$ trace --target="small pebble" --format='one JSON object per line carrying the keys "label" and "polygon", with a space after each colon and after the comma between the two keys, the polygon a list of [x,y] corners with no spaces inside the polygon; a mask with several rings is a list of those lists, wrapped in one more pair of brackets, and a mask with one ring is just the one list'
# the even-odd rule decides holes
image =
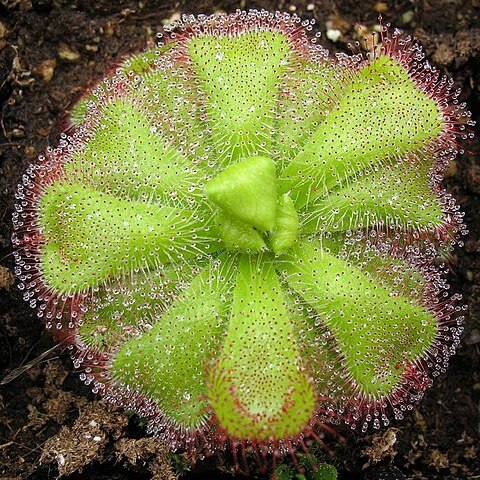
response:
{"label": "small pebble", "polygon": [[40,75],[45,82],[49,82],[52,78],[54,74],[56,66],[56,61],[53,59],[49,59],[44,61],[35,69],[36,73]]}
{"label": "small pebble", "polygon": [[411,23],[414,17],[414,12],[413,10],[409,10],[405,12],[404,12],[401,18],[401,20],[403,24],[407,24]]}
{"label": "small pebble", "polygon": [[18,128],[14,128],[11,133],[12,138],[17,139],[19,139],[24,138],[25,134],[25,131],[22,129]]}
{"label": "small pebble", "polygon": [[106,25],[105,29],[100,29],[101,32],[103,30],[106,36],[109,37],[113,36],[115,33],[116,28],[117,24],[110,20],[109,20]]}
{"label": "small pebble", "polygon": [[0,23],[0,40],[4,39],[7,36],[8,32],[7,28],[5,26],[1,21]]}
{"label": "small pebble", "polygon": [[56,460],[59,467],[60,467],[64,466],[66,462],[65,458],[62,454],[58,454],[55,456],[55,460]]}
{"label": "small pebble", "polygon": [[337,14],[338,15],[333,15],[329,16],[327,21],[325,22],[326,30],[331,29],[339,30],[340,31],[344,34],[350,30],[351,28],[351,24],[345,19],[339,15]]}
{"label": "small pebble", "polygon": [[0,265],[0,287],[9,290],[10,288],[15,282],[14,276],[8,268]]}
{"label": "small pebble", "polygon": [[170,25],[177,21],[181,19],[181,14],[178,12],[174,12],[170,17],[162,20],[162,24],[165,25]]}
{"label": "small pebble", "polygon": [[340,30],[334,29],[328,29],[326,32],[326,37],[333,42],[337,42],[342,36],[342,34]]}
{"label": "small pebble", "polygon": [[455,176],[458,170],[457,163],[455,160],[451,160],[445,172],[444,176],[447,178]]}
{"label": "small pebble", "polygon": [[76,51],[74,50],[66,44],[62,43],[59,47],[58,52],[59,57],[63,60],[74,63],[75,62],[77,62],[80,58],[80,54]]}
{"label": "small pebble", "polygon": [[385,2],[377,2],[374,6],[374,10],[378,13],[384,13],[388,12],[389,8],[387,3]]}
{"label": "small pebble", "polygon": [[315,7],[316,6],[312,3],[309,3],[306,8],[307,11],[313,11]]}
{"label": "small pebble", "polygon": [[36,148],[30,145],[25,147],[25,155],[28,157],[32,157],[36,155]]}
{"label": "small pebble", "polygon": [[6,46],[6,42],[5,39],[8,33],[8,31],[2,22],[0,22],[0,50],[1,50]]}
{"label": "small pebble", "polygon": [[45,137],[49,136],[51,133],[51,126],[50,128],[46,127],[42,127],[38,128],[37,132],[40,136]]}
{"label": "small pebble", "polygon": [[155,33],[151,25],[148,24],[144,26],[144,27],[147,37],[151,38],[152,37],[153,37]]}
{"label": "small pebble", "polygon": [[135,10],[130,8],[123,8],[120,13],[123,17],[127,17],[135,13]]}

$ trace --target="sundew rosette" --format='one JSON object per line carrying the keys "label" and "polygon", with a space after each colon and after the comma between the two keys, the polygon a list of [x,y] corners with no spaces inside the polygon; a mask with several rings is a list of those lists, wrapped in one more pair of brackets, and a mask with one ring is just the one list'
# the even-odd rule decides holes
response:
{"label": "sundew rosette", "polygon": [[58,145],[28,169],[18,190],[14,219],[17,274],[26,298],[57,337],[73,348],[73,358],[84,380],[110,401],[149,418],[150,430],[177,446],[206,454],[230,444],[235,454],[252,445],[255,452],[285,454],[333,423],[379,427],[403,415],[431,384],[431,378],[444,370],[459,341],[462,317],[458,294],[449,295],[442,263],[465,230],[455,200],[440,187],[444,171],[471,121],[450,81],[425,62],[420,48],[410,39],[384,29],[382,43],[368,54],[332,57],[307,34],[312,25],[286,13],[240,12],[230,15],[183,17],[154,49],[128,59],[72,109],[72,127]]}

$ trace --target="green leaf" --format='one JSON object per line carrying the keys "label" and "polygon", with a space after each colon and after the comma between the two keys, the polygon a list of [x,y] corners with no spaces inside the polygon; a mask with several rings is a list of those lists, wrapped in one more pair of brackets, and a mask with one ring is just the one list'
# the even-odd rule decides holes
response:
{"label": "green leaf", "polygon": [[188,159],[172,148],[147,116],[134,103],[133,99],[118,99],[104,106],[99,113],[98,124],[93,135],[82,149],[76,152],[65,166],[66,174],[81,182],[113,195],[134,200],[143,200],[170,205],[177,204],[192,194],[193,188],[198,181],[195,168]]}
{"label": "green leaf", "polygon": [[271,147],[273,152],[279,151],[275,158],[280,166],[279,171],[283,171],[286,165],[300,152],[301,148],[309,139],[310,135],[323,120],[329,112],[337,103],[344,85],[341,69],[328,60],[318,64],[308,62],[301,58],[296,58],[294,64],[286,73],[278,100],[275,145]]}
{"label": "green leaf", "polygon": [[221,256],[200,273],[164,313],[153,308],[151,315],[153,327],[138,338],[125,343],[114,356],[111,368],[111,374],[115,381],[156,401],[167,418],[183,428],[196,428],[210,416],[207,400],[206,380],[209,361],[213,357],[225,330],[233,287],[235,268],[231,258]]}
{"label": "green leaf", "polygon": [[69,292],[82,292],[111,278],[139,267],[157,266],[194,257],[200,253],[209,254],[220,248],[209,214],[178,208],[154,205],[120,199],[77,183],[56,182],[45,190],[38,209],[39,223],[44,233],[45,243],[42,249],[42,268],[49,287],[60,293]]}
{"label": "green leaf", "polygon": [[321,464],[317,465],[317,470],[311,474],[311,480],[337,480],[338,476],[338,472],[334,466],[326,463]]}
{"label": "green leaf", "polygon": [[329,114],[283,173],[279,180],[280,192],[285,193],[291,190],[297,210],[336,186],[345,184],[353,176],[367,167],[382,164],[408,152],[419,150],[437,137],[445,127],[439,105],[416,86],[404,68],[394,59],[388,56],[381,56],[351,78],[337,107]]}
{"label": "green leaf", "polygon": [[272,230],[276,223],[277,209],[275,163],[267,157],[256,156],[248,158],[228,167],[205,185],[205,191],[208,197],[225,212],[239,220],[264,231]]}
{"label": "green leaf", "polygon": [[285,267],[289,283],[308,305],[314,308],[333,335],[341,350],[347,370],[358,390],[368,397],[379,398],[392,392],[401,379],[402,375],[411,363],[419,360],[433,343],[437,334],[435,317],[418,304],[408,298],[392,295],[391,290],[384,287],[369,273],[361,270],[351,263],[333,255],[321,247],[320,241],[308,243],[304,241],[296,244],[286,258]]}
{"label": "green leaf", "polygon": [[212,132],[212,144],[215,148],[217,160],[220,165],[225,162],[225,166],[252,155],[264,154],[270,151],[274,117],[273,113],[283,75],[291,55],[291,48],[285,34],[258,30],[243,33],[237,36],[212,36],[208,35],[192,38],[188,44],[190,57],[204,93],[209,122]]}
{"label": "green leaf", "polygon": [[[154,49],[146,51],[128,58],[119,68],[120,72],[127,77],[132,77],[136,75],[144,73],[155,68],[155,63],[161,55],[169,50],[173,45],[172,43],[159,46]],[[81,124],[84,120],[87,112],[89,102],[98,103],[97,97],[93,93],[80,99],[74,106],[70,112],[69,118],[73,126]],[[95,87],[104,91],[105,93],[107,90],[107,86],[104,81]]]}
{"label": "green leaf", "polygon": [[445,221],[439,199],[430,185],[430,160],[419,160],[411,162],[402,162],[395,165],[386,166],[375,172],[365,172],[354,179],[344,187],[317,198],[307,208],[301,228],[303,234],[321,231],[331,232],[335,231],[363,229],[381,225],[395,228],[399,227],[405,231],[420,230],[432,231]]}
{"label": "green leaf", "polygon": [[306,427],[312,415],[315,403],[312,387],[300,356],[286,300],[273,266],[268,260],[261,257],[241,256],[225,343],[210,381],[209,396],[218,421],[227,432],[237,437],[260,440],[279,439],[294,435]]}
{"label": "green leaf", "polygon": [[148,272],[130,273],[127,278],[122,282],[116,279],[102,289],[93,299],[87,310],[81,317],[81,323],[78,328],[78,334],[83,343],[93,350],[108,352],[114,350],[120,345],[136,336],[150,325],[151,319],[151,312],[155,311],[157,315],[165,311],[175,298],[188,286],[198,270],[204,263],[184,262],[164,265],[153,271]]}
{"label": "green leaf", "polygon": [[264,250],[266,250],[266,244],[261,234],[252,226],[238,220],[222,211],[218,211],[216,217],[216,224],[219,235],[226,249],[235,252],[250,253],[250,254]]}
{"label": "green leaf", "polygon": [[293,480],[294,478],[295,473],[293,469],[289,466],[285,464],[282,464],[277,467],[271,480]]}

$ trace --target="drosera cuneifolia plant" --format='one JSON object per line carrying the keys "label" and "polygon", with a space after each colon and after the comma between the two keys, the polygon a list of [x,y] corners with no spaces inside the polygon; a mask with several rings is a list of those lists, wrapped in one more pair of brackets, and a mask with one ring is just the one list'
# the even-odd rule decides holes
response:
{"label": "drosera cuneifolia plant", "polygon": [[17,274],[25,297],[56,336],[69,346],[83,380],[109,401],[149,418],[149,429],[177,448],[186,448],[204,456],[229,447],[235,457],[279,457],[303,448],[337,423],[378,428],[405,414],[432,383],[432,378],[444,371],[460,339],[463,307],[458,294],[450,294],[442,262],[466,231],[457,204],[441,185],[444,169],[459,150],[458,141],[467,138],[471,120],[452,83],[425,61],[420,47],[410,38],[384,27],[380,44],[365,55],[329,55],[309,33],[313,25],[293,15],[252,10],[212,16],[185,16],[166,32],[157,48],[130,58],[72,109],[72,129],[27,171],[18,189],[14,219]]}

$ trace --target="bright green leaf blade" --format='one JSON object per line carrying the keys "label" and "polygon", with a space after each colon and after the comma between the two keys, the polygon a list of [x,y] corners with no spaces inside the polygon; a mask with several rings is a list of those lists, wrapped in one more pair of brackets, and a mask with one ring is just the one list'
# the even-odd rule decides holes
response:
{"label": "bright green leaf blade", "polygon": [[152,313],[154,324],[152,329],[139,338],[125,343],[115,355],[110,371],[111,376],[119,383],[127,385],[131,389],[156,401],[167,418],[182,427],[194,429],[202,424],[211,414],[207,399],[206,374],[209,361],[214,355],[226,326],[226,320],[230,306],[234,282],[234,269],[231,258],[220,257],[194,279],[191,284],[175,301],[162,316],[158,316],[154,309]]}
{"label": "bright green leaf blade", "polygon": [[68,177],[95,187],[105,192],[122,197],[168,204],[177,203],[190,195],[196,179],[196,172],[191,162],[171,147],[163,136],[156,132],[156,128],[143,112],[128,99],[118,99],[106,105],[99,113],[100,117],[94,135],[88,141],[83,149],[74,154],[64,167]]}
{"label": "bright green leaf blade", "polygon": [[358,238],[353,240],[347,232],[336,232],[322,238],[322,248],[332,255],[347,260],[357,268],[365,272],[377,281],[394,296],[407,298],[419,304],[424,302],[424,292],[428,282],[419,271],[401,259],[386,252],[382,248],[378,249],[367,246],[368,234],[364,239]]}
{"label": "bright green leaf blade", "polygon": [[405,297],[391,295],[391,290],[384,287],[371,275],[359,269],[352,264],[331,254],[317,243],[300,242],[292,249],[285,262],[285,270],[288,276],[288,282],[307,304],[314,308],[331,331],[341,350],[349,374],[359,390],[368,397],[377,398],[393,393],[408,365],[420,359],[433,343],[436,335],[436,319],[423,308]]}
{"label": "bright green leaf blade", "polygon": [[405,230],[425,230],[431,232],[445,221],[439,199],[430,186],[430,166],[427,160],[419,160],[411,163],[403,162],[389,166],[372,173],[366,172],[356,178],[346,186],[316,199],[310,203],[303,218],[301,230],[303,234],[321,231],[328,232],[363,229],[379,225],[386,225],[394,228],[399,227]]}
{"label": "bright green leaf blade", "polygon": [[437,137],[444,130],[444,121],[439,107],[436,102],[419,90],[403,67],[391,57],[381,56],[352,77],[351,83],[346,86],[344,94],[337,107],[330,113],[304,146],[301,151],[285,170],[279,181],[280,191],[284,193],[290,191],[298,209],[338,185],[344,184],[348,179],[369,166],[377,165],[411,151],[417,151]]}
{"label": "bright green leaf blade", "polygon": [[235,163],[239,159],[258,154],[269,154],[273,127],[274,111],[280,84],[292,51],[286,36],[278,32],[252,31],[237,36],[217,37],[209,35],[193,38],[189,42],[190,57],[204,92],[209,123],[212,131],[212,143],[216,149],[216,154],[219,164]]}
{"label": "bright green leaf blade", "polygon": [[[333,406],[337,410],[339,406],[339,398],[348,398],[352,393],[351,379],[345,373],[345,365],[339,353],[338,345],[327,326],[309,305],[297,296],[291,302],[292,320],[298,333],[299,345],[308,370],[314,380],[316,393],[322,400],[322,405],[326,407]],[[399,259],[386,253],[368,249],[363,241],[352,242],[351,238],[345,239],[345,233],[341,232],[322,237],[322,248],[332,255],[344,259],[373,279],[393,296],[408,298],[411,302],[424,303],[424,291],[427,282],[418,271]]]}
{"label": "bright green leaf blade", "polygon": [[42,269],[48,286],[59,293],[84,291],[124,272],[128,272],[137,267],[147,267],[187,259],[200,254],[207,255],[220,247],[215,238],[216,234],[211,224],[211,214],[176,208],[123,200],[77,183],[63,183],[57,182],[47,188],[42,197],[39,209],[39,221],[45,241],[42,250]]}
{"label": "bright green leaf blade", "polygon": [[312,416],[315,402],[312,386],[303,368],[287,303],[273,265],[267,260],[257,257],[243,256],[240,261],[227,334],[222,352],[212,376],[209,395],[213,407],[220,424],[228,433],[236,437],[254,440],[280,439],[300,433],[307,425]]}
{"label": "bright green leaf blade", "polygon": [[[346,392],[349,388],[349,383],[345,376],[345,368],[338,354],[338,346],[327,327],[320,320],[311,307],[307,306],[291,287],[289,293],[285,292],[285,298],[288,304],[291,321],[297,341],[297,347],[300,352],[306,370],[311,377],[315,395],[322,408],[325,406],[330,407],[334,404],[338,406],[338,400],[339,392]],[[276,270],[281,273],[281,263]]]}

